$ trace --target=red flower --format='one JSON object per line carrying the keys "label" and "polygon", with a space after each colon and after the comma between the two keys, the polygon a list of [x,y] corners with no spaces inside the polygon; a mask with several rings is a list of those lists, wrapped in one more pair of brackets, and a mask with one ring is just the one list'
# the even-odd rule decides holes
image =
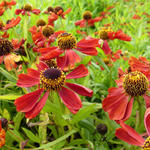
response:
{"label": "red flower", "polygon": [[[53,31],[53,32],[50,30],[49,30],[45,32],[44,32],[45,30],[46,27],[47,29],[46,25],[45,27],[38,27],[34,26],[30,28],[29,31],[30,31],[32,35],[32,39],[35,45],[35,47],[33,47],[33,51],[36,52],[38,52],[36,51],[40,48],[49,47],[51,44],[52,43],[55,41],[59,34],[64,33],[64,31],[60,31],[54,32],[54,28]],[[45,37],[43,34],[45,33],[46,33]],[[48,38],[47,36],[48,34]],[[49,25],[48,27],[49,28]]]}
{"label": "red flower", "polygon": [[147,132],[148,136],[146,140],[139,134],[133,129],[129,126],[125,124],[121,121],[120,122],[121,128],[116,129],[116,134],[115,132],[116,137],[128,143],[129,144],[139,146],[144,150],[149,149],[150,145],[150,118],[149,120],[150,116],[150,108],[148,108],[145,113],[144,120],[145,127]]}
{"label": "red flower", "polygon": [[108,95],[103,101],[103,107],[104,111],[108,112],[109,116],[111,120],[127,120],[130,116],[131,114],[134,97],[143,96],[144,100],[145,98],[146,107],[149,107],[150,105],[150,97],[148,96],[149,88],[149,82],[147,78],[149,76],[149,72],[142,72],[141,70],[135,71],[130,70],[132,71],[128,73],[121,76],[116,82],[118,86],[119,87],[113,87],[108,89],[109,94]]}
{"label": "red flower", "polygon": [[[57,91],[66,107],[73,113],[77,113],[78,111],[82,106],[82,105],[81,101],[79,97],[76,93],[77,93],[84,96],[88,96],[92,97],[93,91],[83,86],[77,84],[66,82],[65,79],[71,79],[80,78],[88,75],[88,70],[82,64],[76,68],[71,72],[65,76],[65,74],[58,68],[49,68],[44,62],[40,62],[38,66],[38,71],[37,71],[33,69],[28,69],[28,73],[26,74],[20,74],[17,83],[18,86],[23,87],[31,87],[35,85],[39,85],[39,89],[33,92],[26,94],[15,100],[15,104],[18,112],[19,111],[24,112],[26,117],[27,118],[31,119],[35,117],[39,114],[41,110],[44,106],[48,97],[49,93],[53,91]],[[43,92],[44,93],[44,97],[40,98]],[[41,86],[40,88],[40,84],[41,82]],[[68,88],[64,87],[67,86]]]}
{"label": "red flower", "polygon": [[[64,33],[63,33],[59,35],[57,39],[58,39],[58,47],[54,47],[44,48],[39,49],[38,51],[42,53],[42,55],[41,59],[43,60],[47,60],[52,58],[56,58],[57,56],[57,60],[58,66],[62,69],[64,69],[69,67],[73,67],[75,64],[76,63],[80,62],[80,58],[76,53],[74,50],[74,49],[79,51],[85,54],[94,56],[98,54],[96,47],[99,46],[98,39],[91,38],[87,39],[84,39],[80,40],[77,44],[75,37],[72,36],[72,34]],[[63,53],[65,53],[64,56],[58,56]]]}
{"label": "red flower", "polygon": [[30,4],[26,4],[22,9],[16,9],[15,14],[18,15],[21,13],[23,15],[28,14],[26,15],[30,16],[30,12],[31,12],[37,15],[40,13],[40,9],[33,9],[31,5]]}
{"label": "red flower", "polygon": [[17,25],[17,23],[18,25],[21,20],[21,17],[18,16],[15,20],[15,18],[12,18],[3,28],[4,30],[8,30],[8,29],[13,27]]}
{"label": "red flower", "polygon": [[92,13],[89,11],[85,11],[83,14],[83,19],[81,20],[76,21],[75,24],[76,26],[80,26],[82,29],[82,27],[86,27],[86,25],[90,26],[94,26],[95,22],[98,22],[102,20],[103,18],[104,17],[100,17],[92,18]]}
{"label": "red flower", "polygon": [[138,20],[142,18],[140,16],[135,14],[136,15],[133,15],[132,19],[138,19]]}
{"label": "red flower", "polygon": [[2,16],[6,9],[9,9],[7,8],[11,9],[11,6],[16,5],[16,1],[12,0],[10,2],[4,1],[0,3],[0,16]]}
{"label": "red flower", "polygon": [[5,131],[2,127],[2,124],[0,119],[0,148],[4,146],[5,144],[5,135],[6,135]]}
{"label": "red flower", "polygon": [[54,26],[54,22],[60,17],[63,17],[61,18],[65,19],[65,15],[69,13],[70,13],[71,9],[72,8],[69,8],[64,12],[62,7],[59,7],[59,6],[55,8],[54,12],[51,12],[50,16],[48,18],[48,25]]}
{"label": "red flower", "polygon": [[131,41],[131,37],[125,34],[122,30],[118,30],[117,32],[108,32],[108,38],[111,40],[117,39],[125,41]]}

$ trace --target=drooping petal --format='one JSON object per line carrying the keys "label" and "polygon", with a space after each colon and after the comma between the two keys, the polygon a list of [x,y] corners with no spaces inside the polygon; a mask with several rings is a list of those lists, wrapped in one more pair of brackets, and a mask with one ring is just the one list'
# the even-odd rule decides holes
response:
{"label": "drooping petal", "polygon": [[67,82],[65,83],[66,85],[67,86],[71,89],[77,93],[81,95],[86,96],[92,97],[93,93],[93,91],[92,90],[87,88],[83,86],[78,84],[70,83]]}
{"label": "drooping petal", "polygon": [[31,68],[28,68],[27,71],[29,76],[31,76],[35,78],[39,79],[40,75],[40,72]]}
{"label": "drooping petal", "polygon": [[124,124],[123,126],[122,124],[122,128],[120,128],[116,129],[116,134],[115,132],[116,137],[132,145],[142,146],[144,143],[144,139],[135,131],[129,126]]}
{"label": "drooping petal", "polygon": [[64,87],[62,87],[62,88],[59,92],[59,94],[63,102],[70,111],[75,114],[76,113],[77,113],[82,106],[82,103],[78,95],[76,94],[72,91]]}
{"label": "drooping petal", "polygon": [[78,47],[75,49],[83,53],[88,55],[95,56],[99,53],[98,52],[95,47],[87,47],[81,48],[83,47]]}
{"label": "drooping petal", "polygon": [[64,13],[63,11],[63,15],[65,15],[71,12],[71,8],[68,8]]}
{"label": "drooping petal", "polygon": [[36,78],[32,76],[25,74],[20,74],[18,77],[17,86],[22,87],[31,87],[40,83],[40,79],[38,78]]}
{"label": "drooping petal", "polygon": [[149,96],[145,94],[143,96],[145,101],[146,107],[147,108],[149,108],[150,106],[150,96]]}
{"label": "drooping petal", "polygon": [[41,63],[37,64],[38,71],[41,72],[41,71],[46,69],[49,68],[47,64],[45,62],[41,61],[39,62]]}
{"label": "drooping petal", "polygon": [[77,47],[83,47],[81,48],[86,47],[98,47],[99,45],[98,41],[99,43],[99,39],[93,38],[87,38],[89,39],[84,39],[80,40],[77,44]]}
{"label": "drooping petal", "polygon": [[32,109],[32,110],[29,111],[25,113],[26,118],[32,119],[33,118],[37,116],[40,112],[44,106],[49,95],[49,92],[46,92],[44,95],[36,104]]}
{"label": "drooping petal", "polygon": [[80,65],[71,72],[66,76],[66,79],[72,79],[84,77],[88,75],[89,73],[88,74],[88,69],[82,64]]}
{"label": "drooping petal", "polygon": [[26,94],[16,99],[15,102],[16,107],[17,111],[26,112],[30,111],[36,104],[41,95],[43,91],[43,89],[38,89],[40,90],[37,90],[33,92]]}
{"label": "drooping petal", "polygon": [[81,28],[84,27],[85,27],[86,23],[86,21],[82,19],[83,20],[79,20],[75,22],[75,25],[78,26],[78,24]]}
{"label": "drooping petal", "polygon": [[144,122],[146,130],[149,136],[150,136],[150,108],[148,108],[145,113],[144,118]]}
{"label": "drooping petal", "polygon": [[107,40],[104,40],[104,42],[102,48],[102,49],[106,55],[110,54],[112,50],[110,48],[108,44]]}
{"label": "drooping petal", "polygon": [[63,53],[63,51],[59,49],[55,49],[57,50],[51,51],[42,55],[41,58],[44,60],[52,59],[57,57]]}
{"label": "drooping petal", "polygon": [[133,104],[134,98],[131,98],[128,104],[127,103],[126,111],[124,115],[124,118],[121,120],[125,121],[131,116]]}
{"label": "drooping petal", "polygon": [[129,101],[128,102],[128,97],[124,92],[123,94],[123,89],[121,88],[117,88],[111,87],[113,88],[109,88],[108,92],[109,90],[109,92],[108,96],[104,99],[102,103],[102,108],[103,106],[104,111],[108,112],[109,116],[111,120],[122,120],[124,118],[127,108]]}
{"label": "drooping petal", "polygon": [[37,16],[40,12],[40,9],[32,9],[32,13],[36,14]]}
{"label": "drooping petal", "polygon": [[48,53],[49,52],[57,49],[57,47],[48,47],[46,48],[42,48],[38,49],[38,53],[39,52],[43,54],[44,53]]}

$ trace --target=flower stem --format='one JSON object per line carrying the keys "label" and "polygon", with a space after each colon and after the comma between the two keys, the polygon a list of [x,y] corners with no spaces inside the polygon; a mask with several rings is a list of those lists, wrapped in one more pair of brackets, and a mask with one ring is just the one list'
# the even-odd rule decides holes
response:
{"label": "flower stem", "polygon": [[[27,22],[28,18],[27,17],[29,16],[25,15],[24,24],[24,38],[27,42],[28,36],[28,26]],[[28,50],[26,46],[27,45],[24,46],[27,57],[29,62],[30,62],[30,59]]]}

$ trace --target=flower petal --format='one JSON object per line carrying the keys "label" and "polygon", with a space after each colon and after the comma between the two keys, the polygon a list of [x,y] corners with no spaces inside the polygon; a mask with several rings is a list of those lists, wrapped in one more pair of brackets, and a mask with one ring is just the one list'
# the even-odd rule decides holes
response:
{"label": "flower petal", "polygon": [[40,75],[40,72],[31,68],[29,68],[27,69],[28,75],[29,75],[35,78],[39,79]]}
{"label": "flower petal", "polygon": [[108,44],[107,40],[104,40],[104,42],[102,48],[102,49],[106,55],[110,54],[112,50],[110,48]]}
{"label": "flower petal", "polygon": [[78,95],[76,94],[72,91],[64,87],[62,87],[62,88],[59,92],[59,94],[63,102],[70,111],[75,114],[75,112],[76,114],[81,107],[82,107],[82,103]]}
{"label": "flower petal", "polygon": [[41,72],[41,71],[46,69],[49,68],[47,64],[45,62],[41,61],[39,62],[41,63],[37,64],[38,71]]}
{"label": "flower petal", "polygon": [[88,74],[88,69],[82,64],[80,65],[71,72],[66,76],[66,79],[71,79],[84,77],[88,75],[89,73]]}
{"label": "flower petal", "polygon": [[88,55],[95,56],[99,53],[98,52],[95,47],[87,47],[81,48],[83,47],[78,47],[75,49],[83,53]]}
{"label": "flower petal", "polygon": [[38,79],[29,75],[25,74],[20,74],[18,77],[17,86],[22,87],[31,87],[35,85],[39,84],[40,80],[41,79]]}
{"label": "flower petal", "polygon": [[98,47],[99,45],[99,41],[98,43],[99,39],[93,38],[89,38],[88,39],[84,39],[80,40],[77,44],[77,47],[83,47],[81,48],[87,47],[85,48],[90,47]]}
{"label": "flower petal", "polygon": [[26,118],[32,119],[33,118],[37,116],[40,112],[44,106],[49,95],[49,92],[46,92],[42,98],[41,97],[41,101],[40,99],[36,104],[32,109],[32,110],[29,111],[25,113]]}
{"label": "flower petal", "polygon": [[124,124],[125,125],[121,128],[116,129],[116,134],[115,132],[116,137],[132,145],[142,146],[144,143],[144,139],[135,131],[129,126]]}
{"label": "flower petal", "polygon": [[123,119],[127,109],[128,103],[128,96],[124,93],[123,92],[122,88],[111,88],[110,87],[108,96],[104,99],[102,103],[102,108],[103,106],[104,111],[108,112],[109,116],[111,120],[121,120]]}
{"label": "flower petal", "polygon": [[93,93],[93,91],[92,90],[85,87],[84,86],[72,83],[70,83],[66,82],[66,86],[67,86],[72,90],[81,95],[86,96],[92,97]]}
{"label": "flower petal", "polygon": [[149,108],[150,106],[150,96],[146,95],[143,95],[145,101],[146,107],[147,108]]}
{"label": "flower petal", "polygon": [[26,94],[16,99],[15,102],[16,107],[17,111],[26,112],[30,111],[36,104],[41,95],[43,91],[43,89],[38,89],[40,90],[37,90],[33,92]]}
{"label": "flower petal", "polygon": [[43,53],[48,53],[49,52],[57,49],[57,47],[48,47],[46,48],[40,48],[39,47],[38,52]]}
{"label": "flower petal", "polygon": [[148,108],[145,113],[144,118],[144,122],[146,130],[149,136],[150,136],[150,108]]}

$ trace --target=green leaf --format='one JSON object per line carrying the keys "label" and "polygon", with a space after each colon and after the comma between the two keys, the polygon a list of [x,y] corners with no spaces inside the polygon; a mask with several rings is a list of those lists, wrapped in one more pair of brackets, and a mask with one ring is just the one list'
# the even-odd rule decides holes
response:
{"label": "green leaf", "polygon": [[74,124],[80,121],[81,120],[85,119],[86,118],[92,113],[98,110],[96,104],[93,104],[89,105],[79,110],[79,112],[75,115],[74,116],[71,122],[73,124]]}
{"label": "green leaf", "polygon": [[71,135],[77,132],[79,130],[72,129],[74,130],[72,130],[68,133],[54,141],[47,144],[45,144],[39,147],[40,148],[34,148],[37,149],[42,149],[49,148],[55,145],[69,137]]}
{"label": "green leaf", "polygon": [[9,80],[16,83],[17,78],[12,75],[8,72],[2,68],[0,66],[0,72]]}
{"label": "green leaf", "polygon": [[25,128],[22,128],[27,136],[28,136],[28,138],[34,142],[35,142],[38,143],[36,142],[40,143],[40,139],[36,136],[29,130]]}
{"label": "green leaf", "polygon": [[22,95],[9,94],[5,94],[7,95],[0,95],[0,100],[14,100]]}

